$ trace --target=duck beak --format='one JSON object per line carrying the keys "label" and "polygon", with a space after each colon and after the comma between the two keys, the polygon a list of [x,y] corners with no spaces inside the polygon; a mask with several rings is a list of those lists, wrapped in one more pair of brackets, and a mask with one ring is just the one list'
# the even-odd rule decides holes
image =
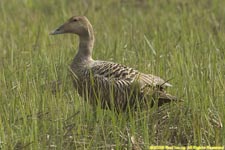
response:
{"label": "duck beak", "polygon": [[64,33],[63,26],[62,24],[61,26],[51,32],[50,31],[50,35],[53,35],[60,34]]}

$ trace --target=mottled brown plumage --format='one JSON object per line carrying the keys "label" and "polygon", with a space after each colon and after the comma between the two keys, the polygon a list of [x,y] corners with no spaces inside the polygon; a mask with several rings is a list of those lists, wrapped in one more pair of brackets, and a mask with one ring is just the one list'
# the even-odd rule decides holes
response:
{"label": "mottled brown plumage", "polygon": [[74,16],[50,34],[74,33],[78,35],[80,40],[78,52],[73,60],[71,66],[71,70],[73,77],[74,81],[74,85],[78,91],[79,95],[89,102],[93,105],[100,104],[103,108],[107,108],[119,110],[126,110],[128,106],[131,108],[143,107],[147,105],[153,105],[156,100],[159,106],[166,102],[169,102],[176,99],[175,97],[170,95],[165,92],[165,88],[171,86],[171,85],[159,77],[149,74],[145,74],[126,66],[112,62],[95,60],[92,59],[92,51],[94,43],[94,37],[93,30],[92,26],[86,17],[82,16]]}

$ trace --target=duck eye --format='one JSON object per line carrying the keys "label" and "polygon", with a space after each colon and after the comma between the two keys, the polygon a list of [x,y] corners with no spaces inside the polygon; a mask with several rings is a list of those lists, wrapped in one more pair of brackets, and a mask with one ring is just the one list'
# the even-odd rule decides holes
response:
{"label": "duck eye", "polygon": [[73,22],[75,22],[79,20],[75,18],[74,20],[73,18]]}

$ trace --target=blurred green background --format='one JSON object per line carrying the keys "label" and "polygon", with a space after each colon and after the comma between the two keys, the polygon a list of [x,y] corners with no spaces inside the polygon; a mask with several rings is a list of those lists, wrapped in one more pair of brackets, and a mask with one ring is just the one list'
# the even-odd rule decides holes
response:
{"label": "blurred green background", "polygon": [[[86,0],[0,0],[0,7],[0,108],[0,149],[146,149],[151,145],[225,145],[225,131],[222,126],[225,122],[225,33],[225,1],[221,0],[112,0],[105,1]],[[133,115],[124,113],[117,115],[111,111],[98,109],[97,118],[93,117],[93,111],[89,105],[81,99],[75,91],[68,75],[68,67],[77,51],[78,39],[75,35],[69,35],[49,36],[49,32],[57,27],[73,15],[84,15],[88,17],[94,28],[96,40],[93,55],[95,59],[114,61],[137,69],[143,72],[158,75],[165,79],[172,79],[173,88],[169,88],[169,92],[184,100],[182,106],[175,104],[166,109],[167,118],[166,123],[160,120],[160,114],[156,113],[157,107],[151,110],[137,112]],[[54,93],[49,85],[54,81],[59,79],[62,81],[62,87]]]}

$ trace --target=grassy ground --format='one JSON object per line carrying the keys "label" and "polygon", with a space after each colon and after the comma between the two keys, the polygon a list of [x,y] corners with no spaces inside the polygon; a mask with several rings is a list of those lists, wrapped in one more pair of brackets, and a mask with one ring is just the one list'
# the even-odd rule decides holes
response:
{"label": "grassy ground", "polygon": [[[131,149],[146,148],[151,145],[225,145],[225,129],[220,125],[225,123],[225,29],[225,8],[225,0],[175,0],[171,1],[123,0],[111,0],[99,2],[90,0],[77,1],[63,0],[48,1],[42,0],[9,0],[0,0],[0,30],[0,149],[115,149]],[[91,107],[80,98],[74,89],[67,75],[69,66],[76,52],[78,38],[72,35],[49,36],[48,33],[73,15],[86,15],[92,23],[95,30],[96,41],[93,58],[97,59],[110,60],[130,66],[144,72],[158,75],[166,79],[172,78],[171,82],[174,86],[169,91],[184,100],[184,104],[174,104],[164,109],[162,113],[157,113],[157,107],[147,111],[139,111],[134,115],[127,113],[117,115],[113,112],[98,109],[97,118],[93,117]],[[49,86],[51,82],[58,79],[63,81],[62,87],[54,94]],[[161,116],[166,114],[167,118],[163,121]]]}

